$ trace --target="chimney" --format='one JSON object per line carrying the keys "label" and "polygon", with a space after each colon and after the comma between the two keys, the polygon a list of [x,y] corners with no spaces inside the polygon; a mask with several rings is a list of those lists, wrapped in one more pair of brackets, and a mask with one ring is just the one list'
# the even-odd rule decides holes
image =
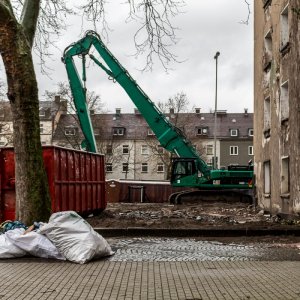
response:
{"label": "chimney", "polygon": [[175,109],[174,108],[170,108],[169,112],[170,114],[174,114],[175,113]]}
{"label": "chimney", "polygon": [[201,110],[201,108],[195,108],[195,112],[196,114],[200,114]]}
{"label": "chimney", "polygon": [[54,100],[55,104],[59,105],[60,103],[60,95],[56,95],[54,98]]}
{"label": "chimney", "polygon": [[134,114],[137,115],[141,115],[140,111],[136,108],[134,108]]}
{"label": "chimney", "polygon": [[116,108],[115,112],[116,110],[115,114],[118,116],[122,115],[121,114],[121,108]]}
{"label": "chimney", "polygon": [[247,116],[248,116],[248,108],[244,108],[244,115]]}

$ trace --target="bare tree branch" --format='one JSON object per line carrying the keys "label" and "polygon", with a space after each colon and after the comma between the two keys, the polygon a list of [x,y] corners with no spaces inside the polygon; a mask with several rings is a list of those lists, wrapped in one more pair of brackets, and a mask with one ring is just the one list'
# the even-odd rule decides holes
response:
{"label": "bare tree branch", "polygon": [[244,1],[247,6],[248,10],[248,14],[246,20],[242,20],[238,23],[242,24],[247,25],[249,24],[250,14],[251,16],[250,3],[246,0],[244,0]]}
{"label": "bare tree branch", "polygon": [[128,0],[130,7],[129,19],[135,20],[141,24],[134,37],[135,45],[137,50],[136,55],[137,56],[141,54],[146,54],[146,65],[143,70],[152,69],[154,63],[153,58],[155,53],[163,66],[167,71],[170,61],[177,61],[178,63],[176,56],[169,50],[170,46],[177,43],[176,32],[178,28],[174,27],[171,22],[171,19],[181,13],[180,8],[184,6],[185,2],[182,0],[163,0],[159,1],[141,0],[137,3],[133,0]]}

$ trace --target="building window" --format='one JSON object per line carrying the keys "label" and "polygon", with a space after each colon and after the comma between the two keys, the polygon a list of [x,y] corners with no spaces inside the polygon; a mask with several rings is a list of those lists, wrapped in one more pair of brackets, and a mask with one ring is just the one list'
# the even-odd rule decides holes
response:
{"label": "building window", "polygon": [[272,0],[263,0],[263,6],[265,10],[268,6],[270,6],[272,2]]}
{"label": "building window", "polygon": [[269,129],[270,129],[271,119],[271,110],[270,97],[267,97],[264,101],[264,130]]}
{"label": "building window", "polygon": [[230,129],[230,135],[235,137],[238,136],[238,129]]}
{"label": "building window", "polygon": [[281,194],[285,194],[289,193],[290,189],[289,188],[289,157],[283,157],[281,161]]}
{"label": "building window", "polygon": [[208,133],[208,128],[206,127],[200,127],[202,128],[197,128],[197,135],[207,135]]}
{"label": "building window", "polygon": [[157,166],[157,173],[164,173],[164,164],[162,163],[158,163]]}
{"label": "building window", "polygon": [[281,85],[280,100],[281,119],[281,121],[285,120],[289,118],[289,95],[288,80]]}
{"label": "building window", "polygon": [[213,145],[207,145],[206,148],[206,155],[213,155],[214,154],[213,151]]}
{"label": "building window", "polygon": [[264,56],[265,54],[264,61],[264,67],[265,71],[269,71],[271,66],[270,64],[272,60],[272,53],[273,55],[272,48],[272,36],[270,31],[267,31],[269,32],[265,35],[264,42],[264,49],[265,51]]}
{"label": "building window", "polygon": [[153,131],[149,128],[148,127],[147,135],[150,136],[154,136],[155,135]]}
{"label": "building window", "polygon": [[148,173],[148,163],[142,163],[141,172],[144,173]]}
{"label": "building window", "polygon": [[65,129],[65,135],[68,136],[74,136],[76,132],[75,128],[71,127],[68,128],[67,126]]}
{"label": "building window", "polygon": [[289,32],[288,15],[288,6],[286,6],[282,12],[281,14],[280,21],[280,39],[281,45],[280,43],[280,48],[281,52],[288,44],[289,40]]}
{"label": "building window", "polygon": [[113,135],[118,136],[123,136],[125,133],[125,128],[121,127],[114,127],[113,130]]}
{"label": "building window", "polygon": [[158,145],[157,148],[157,153],[159,154],[163,154],[164,152],[164,148],[160,145]]}
{"label": "building window", "polygon": [[238,146],[230,146],[230,155],[238,155]]}
{"label": "building window", "polygon": [[43,125],[43,124],[40,124],[40,134],[43,134],[43,128],[44,130]]}
{"label": "building window", "polygon": [[106,154],[113,154],[113,152],[112,145],[106,145]]}
{"label": "building window", "polygon": [[122,172],[124,173],[128,172],[129,168],[128,167],[128,163],[123,163],[122,166]]}
{"label": "building window", "polygon": [[271,174],[270,165],[270,161],[266,161],[265,163],[264,161],[264,193],[269,195],[270,193],[271,195]]}
{"label": "building window", "polygon": [[251,127],[251,129],[248,129],[248,136],[252,137],[254,135],[254,131]]}
{"label": "building window", "polygon": [[147,145],[142,145],[141,148],[141,154],[144,155],[148,155],[149,154],[149,150]]}
{"label": "building window", "polygon": [[107,173],[111,173],[113,170],[112,163],[106,163],[106,171]]}
{"label": "building window", "polygon": [[39,116],[41,117],[45,117],[46,114],[44,109],[40,109],[39,112]]}
{"label": "building window", "polygon": [[248,146],[248,155],[253,155],[253,146]]}
{"label": "building window", "polygon": [[122,148],[122,153],[125,154],[129,154],[129,145],[123,145]]}

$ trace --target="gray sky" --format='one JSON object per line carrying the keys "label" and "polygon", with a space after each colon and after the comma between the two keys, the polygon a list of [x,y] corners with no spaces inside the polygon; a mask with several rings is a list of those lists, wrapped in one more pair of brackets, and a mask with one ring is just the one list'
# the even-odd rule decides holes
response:
{"label": "gray sky", "polygon": [[[152,72],[139,72],[145,61],[144,57],[137,59],[133,56],[134,52],[133,35],[138,26],[133,22],[125,23],[128,12],[127,4],[120,5],[123,1],[115,1],[107,6],[107,19],[112,30],[109,34],[109,41],[106,45],[110,50],[154,102],[166,100],[178,92],[186,92],[191,107],[200,107],[204,113],[214,108],[215,92],[215,61],[213,57],[217,50],[221,52],[218,62],[218,109],[224,109],[230,112],[242,112],[244,108],[248,108],[251,113],[253,109],[253,22],[251,13],[249,25],[240,24],[240,20],[246,20],[248,15],[248,8],[243,0],[187,0],[187,5],[181,10],[185,12],[174,19],[174,25],[181,29],[176,33],[180,41],[171,49],[182,63],[172,63],[168,74],[158,62],[154,66]],[[40,98],[42,99],[45,90],[55,90],[58,81],[67,81],[67,75],[61,59],[62,53],[65,47],[81,38],[86,30],[93,29],[91,25],[86,23],[82,24],[81,18],[71,17],[67,20],[68,30],[62,34],[57,43],[57,48],[52,51],[52,58],[49,62],[53,70],[50,78],[40,73],[40,68],[36,59],[36,72],[39,84]],[[98,67],[91,64],[87,72],[88,89],[101,95],[102,100],[109,111],[113,112],[116,107],[121,108],[123,112],[133,112],[134,105],[120,86],[107,79],[107,75]],[[251,11],[253,12],[251,0]]]}

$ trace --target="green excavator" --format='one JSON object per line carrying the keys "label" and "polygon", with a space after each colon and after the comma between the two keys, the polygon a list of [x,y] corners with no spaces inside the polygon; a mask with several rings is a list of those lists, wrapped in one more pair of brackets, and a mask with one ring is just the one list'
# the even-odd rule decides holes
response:
{"label": "green excavator", "polygon": [[[119,83],[126,92],[146,121],[158,140],[162,147],[174,154],[176,157],[172,162],[171,183],[173,187],[185,187],[190,189],[187,191],[181,191],[171,195],[170,200],[173,203],[180,203],[184,197],[192,195],[196,196],[202,193],[224,195],[229,193],[252,198],[253,182],[253,167],[251,164],[243,166],[229,166],[226,170],[213,169],[204,161],[193,146],[180,129],[173,125],[167,118],[149,98],[127,71],[107,48],[97,33],[93,31],[88,31],[83,38],[67,47],[64,52],[62,59],[65,65],[75,105],[83,134],[85,138],[83,145],[87,151],[93,152],[97,152],[97,148],[92,125],[86,100],[86,90],[85,86],[86,76],[86,58],[88,57],[96,63],[110,78]],[[82,79],[79,75],[73,59],[76,56],[82,58]],[[89,53],[92,46],[103,60],[101,62],[93,55]]]}

